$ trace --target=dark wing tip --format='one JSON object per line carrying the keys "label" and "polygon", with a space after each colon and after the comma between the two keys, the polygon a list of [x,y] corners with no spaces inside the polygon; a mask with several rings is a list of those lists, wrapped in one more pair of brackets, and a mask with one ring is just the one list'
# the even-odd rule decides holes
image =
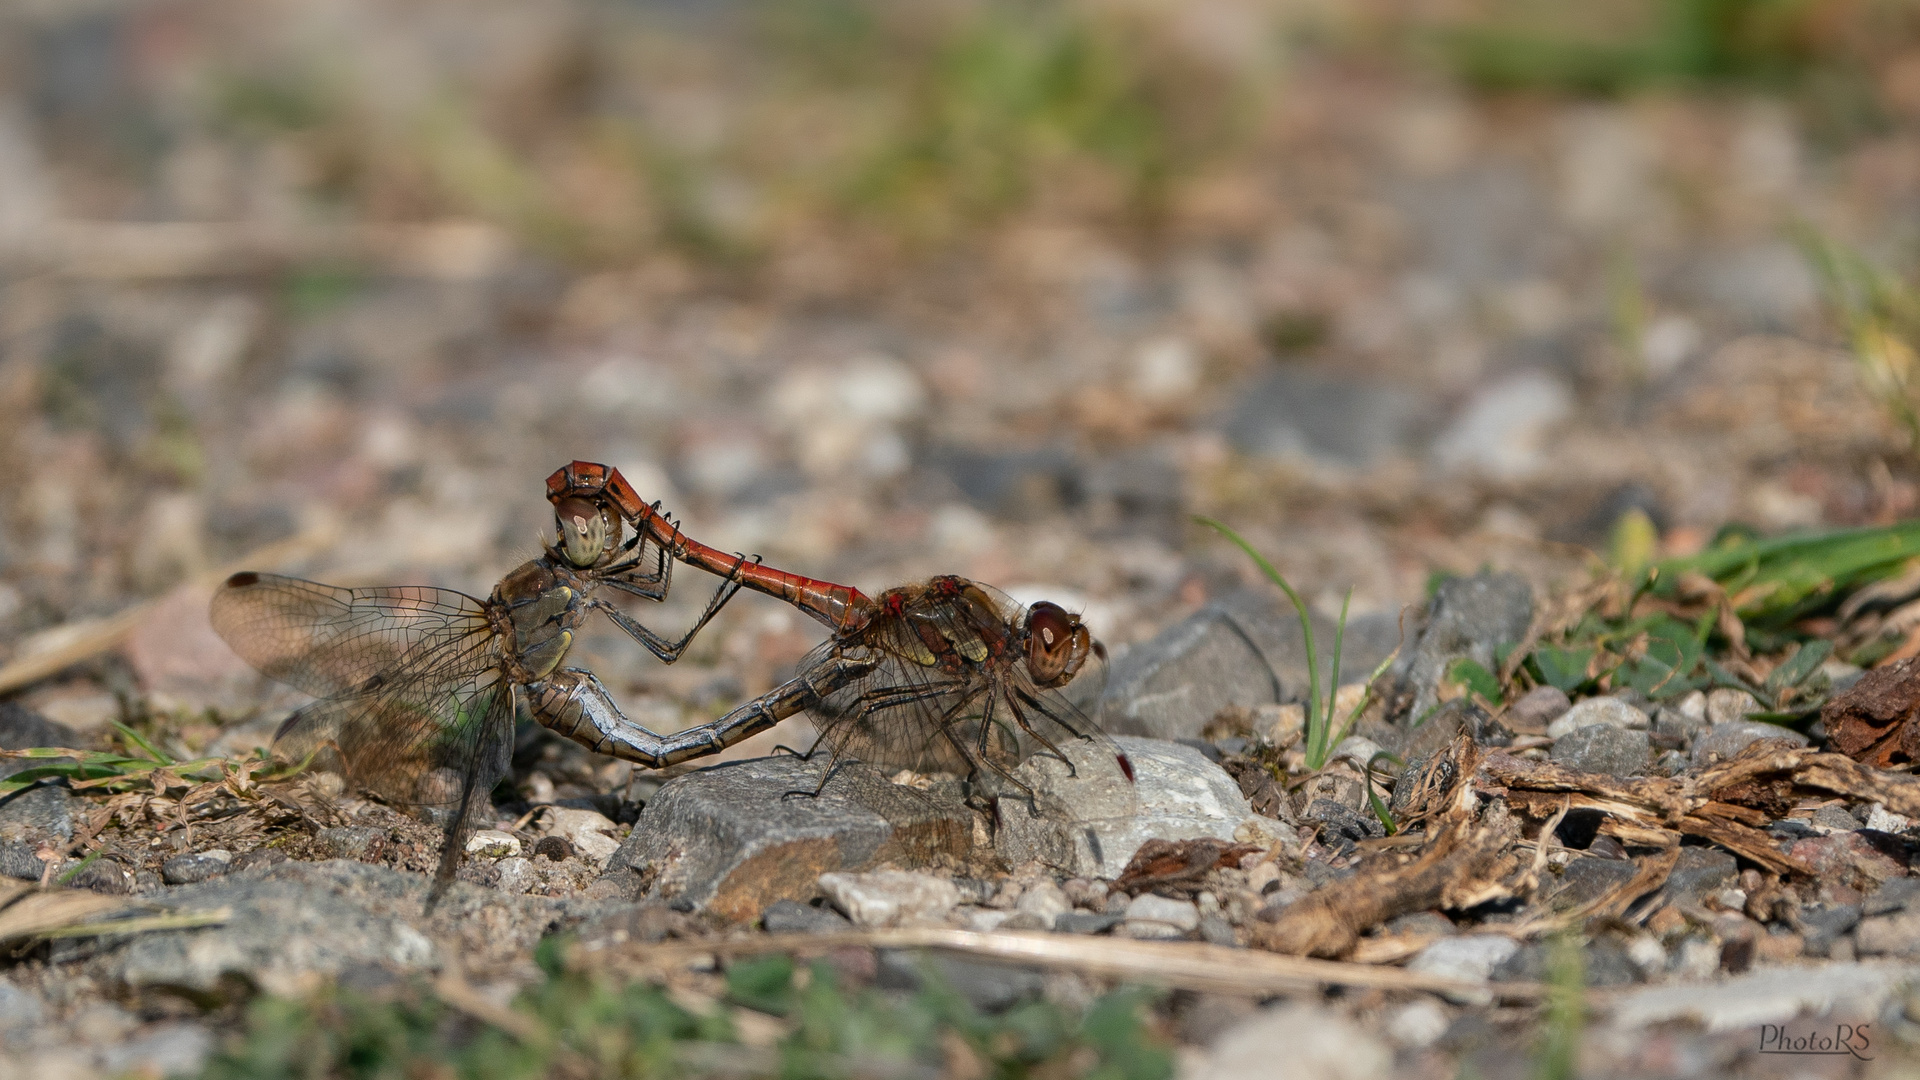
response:
{"label": "dark wing tip", "polygon": [[1129,757],[1124,753],[1117,753],[1115,758],[1130,784],[1136,782],[1136,778],[1134,769]]}
{"label": "dark wing tip", "polygon": [[249,571],[240,571],[229,576],[224,583],[227,588],[237,589],[251,587],[259,581],[260,576],[257,572]]}

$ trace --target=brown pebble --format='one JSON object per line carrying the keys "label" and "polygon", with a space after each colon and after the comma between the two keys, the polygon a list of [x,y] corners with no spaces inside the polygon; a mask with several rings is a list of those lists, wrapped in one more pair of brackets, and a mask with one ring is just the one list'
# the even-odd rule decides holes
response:
{"label": "brown pebble", "polygon": [[558,862],[570,858],[573,854],[573,847],[569,841],[563,837],[552,835],[541,838],[534,846],[534,856],[539,857],[543,856],[552,861]]}

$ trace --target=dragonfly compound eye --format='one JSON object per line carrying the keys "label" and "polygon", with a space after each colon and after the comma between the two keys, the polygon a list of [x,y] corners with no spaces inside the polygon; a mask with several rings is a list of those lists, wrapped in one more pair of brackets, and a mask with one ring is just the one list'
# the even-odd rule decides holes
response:
{"label": "dragonfly compound eye", "polygon": [[569,498],[556,501],[555,510],[562,547],[566,558],[576,567],[591,567],[619,537],[618,525],[610,522],[600,506],[586,499]]}
{"label": "dragonfly compound eye", "polygon": [[1028,672],[1040,687],[1057,687],[1069,682],[1084,664],[1093,647],[1090,633],[1076,617],[1052,602],[1041,601],[1028,608],[1026,653]]}

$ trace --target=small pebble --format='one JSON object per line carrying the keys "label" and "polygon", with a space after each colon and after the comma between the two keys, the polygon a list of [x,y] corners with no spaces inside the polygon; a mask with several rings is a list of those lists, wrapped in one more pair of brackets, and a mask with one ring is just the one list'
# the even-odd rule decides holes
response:
{"label": "small pebble", "polygon": [[563,861],[573,856],[573,846],[565,837],[550,835],[539,839],[534,846],[534,857],[542,857],[555,862]]}
{"label": "small pebble", "polygon": [[1061,914],[1056,920],[1054,928],[1057,932],[1077,934],[1095,934],[1102,933],[1124,922],[1124,916],[1116,914],[1085,912],[1076,911]]}
{"label": "small pebble", "polygon": [[492,829],[481,829],[473,832],[466,841],[465,850],[468,854],[486,858],[499,859],[520,856],[521,844],[518,838],[504,831]]}
{"label": "small pebble", "polygon": [[1705,715],[1709,723],[1715,726],[1746,721],[1748,713],[1761,711],[1760,703],[1745,691],[1721,686],[1709,692],[1705,698]]}
{"label": "small pebble", "polygon": [[831,873],[820,875],[819,886],[837,908],[846,914],[855,925],[865,929],[939,922],[959,903],[958,889],[947,879],[925,874],[900,871],[878,871],[864,874]]}
{"label": "small pebble", "polygon": [[1547,726],[1547,735],[1557,740],[1571,732],[1590,725],[1602,724],[1618,728],[1646,730],[1651,722],[1647,714],[1630,703],[1615,697],[1594,697],[1578,702]]}
{"label": "small pebble", "polygon": [[178,885],[202,882],[225,873],[231,868],[234,857],[231,852],[223,849],[212,849],[205,851],[175,856],[164,862],[160,873],[167,884]]}

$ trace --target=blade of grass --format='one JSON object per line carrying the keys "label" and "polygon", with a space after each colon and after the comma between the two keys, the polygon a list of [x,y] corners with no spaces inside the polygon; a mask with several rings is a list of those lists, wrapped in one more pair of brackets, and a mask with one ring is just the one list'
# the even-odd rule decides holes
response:
{"label": "blade of grass", "polygon": [[111,725],[129,742],[144,752],[154,761],[164,766],[170,766],[175,764],[173,759],[161,751],[142,735],[123,723],[112,720]]}
{"label": "blade of grass", "polygon": [[1302,626],[1309,679],[1306,713],[1308,767],[1317,769],[1325,764],[1325,725],[1317,715],[1320,695],[1319,676],[1313,631],[1307,608],[1300,596],[1273,565],[1232,528],[1212,518],[1196,515],[1193,520],[1220,533],[1247,554],[1267,578],[1283,590],[1295,607]]}

